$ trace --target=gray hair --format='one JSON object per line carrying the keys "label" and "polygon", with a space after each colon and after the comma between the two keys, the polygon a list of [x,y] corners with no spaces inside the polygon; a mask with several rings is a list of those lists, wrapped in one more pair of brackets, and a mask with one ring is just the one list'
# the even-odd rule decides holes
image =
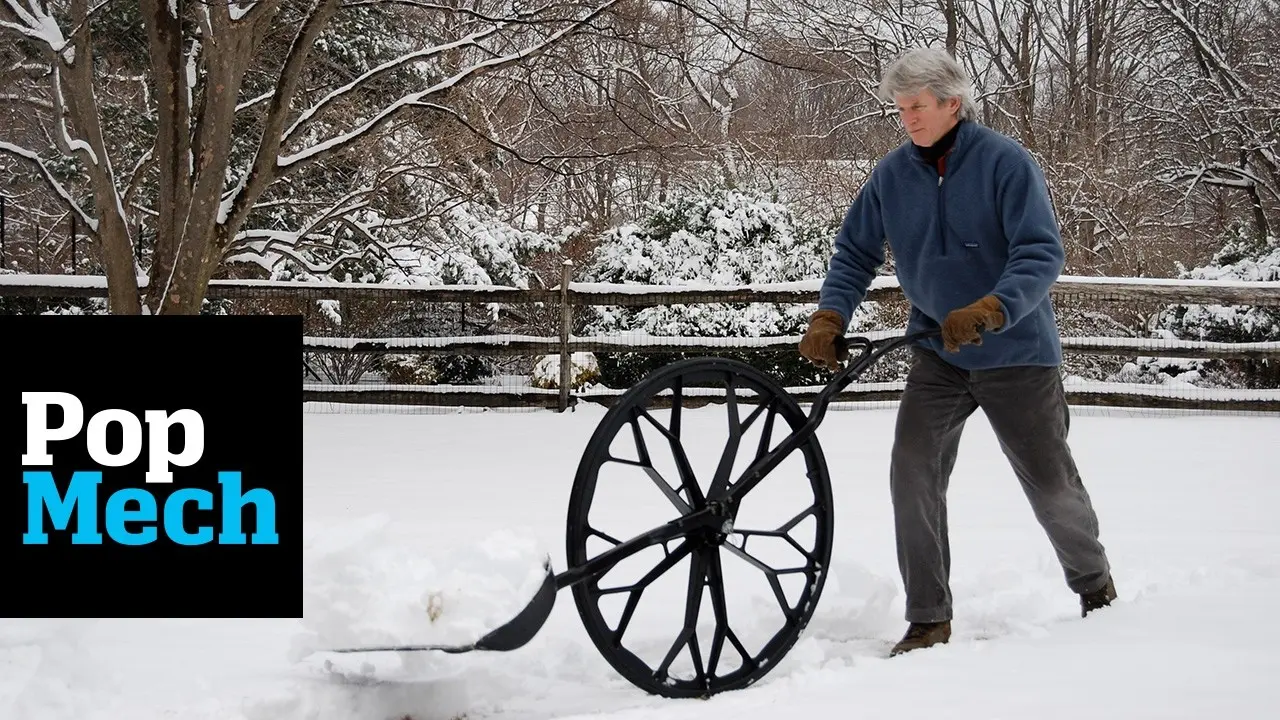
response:
{"label": "gray hair", "polygon": [[971,81],[961,65],[945,51],[933,48],[921,48],[907,52],[895,60],[886,70],[879,85],[878,96],[884,101],[893,102],[897,94],[915,95],[927,89],[940,101],[959,98],[961,103],[958,115],[960,119],[975,121],[978,116]]}

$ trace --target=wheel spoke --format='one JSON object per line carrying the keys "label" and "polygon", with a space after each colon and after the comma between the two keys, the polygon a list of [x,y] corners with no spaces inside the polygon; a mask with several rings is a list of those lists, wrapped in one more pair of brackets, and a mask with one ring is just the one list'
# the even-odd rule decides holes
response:
{"label": "wheel spoke", "polygon": [[763,408],[767,407],[768,411],[762,431],[753,463],[766,455],[769,449],[770,441],[773,433],[774,421],[777,415],[776,406],[776,399],[771,399],[769,404],[760,406]]}
{"label": "wheel spoke", "polygon": [[[775,418],[777,414],[776,405],[780,398],[773,396],[768,402],[760,406],[743,426],[745,430],[763,411],[768,410],[765,423],[753,458],[737,475],[736,479],[732,483],[726,481],[725,486],[721,489],[719,497],[728,492],[728,488],[734,489],[736,494],[739,498],[749,492],[763,477],[748,478],[748,474],[754,466],[775,450],[770,448]],[[778,457],[769,467],[774,468],[799,447],[792,447]],[[738,487],[743,483],[747,483],[746,487]],[[786,442],[785,438],[779,447]]]}
{"label": "wheel spoke", "polygon": [[[814,566],[818,561],[814,559],[813,551],[805,550],[796,539],[791,537],[790,530],[814,512],[816,506],[811,505],[775,530],[752,530],[736,528],[732,531],[742,537],[742,546],[738,547],[731,543],[724,544],[724,548],[763,573],[769,584],[783,614],[790,620],[793,611],[786,599],[786,593],[782,591],[781,575],[790,575],[798,573],[813,574]],[[792,568],[774,568],[745,549],[749,539],[754,536],[781,538],[804,557],[806,564]]]}
{"label": "wheel spoke", "polygon": [[719,497],[728,481],[728,477],[736,460],[743,430],[739,413],[735,390],[734,375],[730,373],[726,377],[726,410],[729,428],[728,438],[707,493],[709,497],[714,498]]}
{"label": "wheel spoke", "polygon": [[745,551],[746,539],[753,536],[775,537],[783,539],[807,559],[813,561],[812,552],[804,548],[790,535],[790,531],[806,518],[816,513],[818,505],[814,504],[803,510],[791,519],[784,523],[775,530],[755,530],[736,527],[734,533],[743,536],[743,543],[742,547]]}
{"label": "wheel spoke", "polygon": [[690,506],[679,495],[679,489],[673,489],[669,483],[654,466],[638,420],[638,412],[634,409],[631,414],[630,424],[639,459],[638,464],[654,484],[681,514],[688,514],[691,510]]}
{"label": "wheel spoke", "polygon": [[707,571],[715,623],[715,627],[708,662],[708,675],[714,677],[717,668],[728,630],[727,609],[723,588],[723,584],[719,552],[709,557]]}
{"label": "wheel spoke", "polygon": [[806,549],[788,534],[780,532],[768,531],[764,531],[742,530],[735,528],[734,532],[743,536],[743,543],[740,549],[745,549],[746,539],[751,536],[759,536],[780,538],[785,541],[799,553],[812,563],[814,560],[812,551]]}
{"label": "wheel spoke", "polygon": [[729,552],[739,557],[749,564],[761,571],[765,576],[784,615],[790,620],[794,610],[787,601],[779,579],[781,575],[812,572],[808,565],[799,567],[776,569],[768,565],[744,550],[730,544],[722,546]]}
{"label": "wheel spoke", "polygon": [[[805,571],[808,567],[807,565],[793,568],[775,568],[746,551],[745,546],[740,547],[727,543],[722,547],[738,556],[748,563],[766,573],[771,573],[782,574]],[[809,553],[802,550],[800,552],[809,560]]]}
{"label": "wheel spoke", "polygon": [[705,500],[699,487],[690,462],[678,437],[660,423],[646,410],[639,407],[636,412],[647,420],[667,439],[682,482],[679,490],[684,490],[688,493],[693,509],[701,509],[705,504]]}
{"label": "wheel spoke", "polygon": [[688,542],[681,542],[674,551],[670,552],[646,574],[639,580],[631,585],[608,588],[597,588],[596,594],[601,596],[623,592],[631,592],[624,609],[622,616],[616,629],[613,634],[613,642],[619,643],[644,590],[692,550]]}
{"label": "wheel spoke", "polygon": [[[755,408],[741,423],[741,427],[742,431],[749,429],[760,416],[767,412],[769,419],[769,423],[766,427],[766,431],[772,428],[772,416],[775,414],[776,396],[761,397],[761,402]],[[768,435],[762,435],[762,440],[767,439]]]}
{"label": "wheel spoke", "polygon": [[807,517],[813,514],[816,509],[816,505],[812,505],[807,508],[779,527],[775,532],[783,533],[787,533]]}
{"label": "wheel spoke", "polygon": [[682,421],[683,378],[676,377],[672,389],[672,398],[670,431],[672,436],[678,441],[681,437]]}
{"label": "wheel spoke", "polygon": [[733,387],[732,375],[726,383],[728,392],[726,402],[729,418],[729,437],[708,493],[708,498],[717,499],[721,497],[729,486],[729,476],[733,469],[740,447],[742,436],[762,414],[766,414],[766,423],[762,431],[760,445],[755,457],[756,461],[767,451],[768,441],[772,433],[776,397],[771,397],[759,404],[744,420],[740,420],[740,413]]}
{"label": "wheel spoke", "polygon": [[703,678],[702,664],[697,644],[696,627],[700,611],[703,589],[705,585],[706,570],[705,549],[691,553],[690,560],[690,571],[686,595],[684,625],[663,660],[655,670],[657,677],[666,677],[670,667],[683,647],[689,647],[697,678]]}
{"label": "wheel spoke", "polygon": [[718,552],[709,558],[707,574],[712,597],[713,610],[716,620],[716,631],[713,639],[711,656],[708,666],[709,677],[714,678],[726,639],[736,649],[745,668],[752,672],[758,667],[758,663],[743,646],[731,629],[727,615],[727,605],[724,589],[724,578],[721,558]]}
{"label": "wheel spoke", "polygon": [[587,533],[588,537],[593,535],[601,538],[612,544],[614,546],[620,545],[621,541],[607,534],[592,527],[588,526],[587,529]]}

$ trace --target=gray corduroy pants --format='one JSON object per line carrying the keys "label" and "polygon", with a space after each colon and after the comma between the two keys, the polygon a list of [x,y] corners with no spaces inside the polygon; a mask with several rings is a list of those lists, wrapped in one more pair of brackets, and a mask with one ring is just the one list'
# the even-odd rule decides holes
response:
{"label": "gray corduroy pants", "polygon": [[1069,412],[1058,367],[1025,366],[969,371],[951,365],[930,350],[916,347],[898,412],[890,473],[899,565],[906,592],[906,621],[911,622],[937,622],[952,619],[952,597],[949,585],[950,563],[946,494],[965,422],[977,408],[982,408],[1062,566],[1068,588],[1077,593],[1093,592],[1106,584],[1111,569],[1099,537],[1099,523],[1068,446]]}

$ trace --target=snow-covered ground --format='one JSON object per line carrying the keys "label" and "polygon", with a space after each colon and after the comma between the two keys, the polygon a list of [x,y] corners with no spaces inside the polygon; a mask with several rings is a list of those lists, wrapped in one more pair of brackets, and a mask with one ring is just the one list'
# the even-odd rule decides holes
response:
{"label": "snow-covered ground", "polygon": [[[324,644],[460,640],[517,611],[537,580],[537,557],[548,552],[557,570],[564,568],[564,526],[570,487],[583,448],[605,411],[588,405],[572,413],[380,414],[309,414],[306,418],[307,617],[302,620],[0,620],[0,718],[7,720],[413,720],[503,718],[809,718],[894,717],[971,718],[1274,718],[1280,701],[1280,625],[1271,616],[1280,597],[1280,416],[1133,415],[1117,411],[1077,412],[1071,429],[1075,452],[1100,518],[1121,596],[1117,605],[1084,619],[982,415],[970,421],[950,491],[955,618],[952,644],[888,660],[884,654],[904,629],[886,477],[893,409],[830,412],[818,431],[835,484],[836,538],[832,573],[808,631],[773,673],[753,687],[703,700],[674,701],[646,695],[617,676],[587,639],[568,590],[561,592],[548,624],[530,644],[512,653],[367,657],[306,654]],[[674,631],[683,608],[679,587],[635,629],[658,636]],[[721,408],[689,411],[686,433],[722,432]],[[339,682],[323,672],[326,659],[356,676],[367,661],[384,683]]]}

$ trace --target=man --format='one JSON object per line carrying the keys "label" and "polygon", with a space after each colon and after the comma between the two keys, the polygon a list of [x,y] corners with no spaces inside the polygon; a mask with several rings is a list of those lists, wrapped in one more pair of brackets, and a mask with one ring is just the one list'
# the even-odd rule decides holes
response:
{"label": "man", "polygon": [[839,367],[836,343],[885,258],[882,244],[888,240],[900,285],[911,305],[908,332],[941,327],[941,338],[916,344],[898,412],[890,471],[898,560],[905,588],[907,631],[891,656],[950,640],[952,611],[946,493],[965,422],[978,407],[983,410],[1063,568],[1069,588],[1080,596],[1082,616],[1111,603],[1116,594],[1094,511],[1067,444],[1069,414],[1060,377],[1061,347],[1049,291],[1063,268],[1065,256],[1043,174],[1028,152],[1012,139],[978,124],[970,84],[961,66],[945,52],[916,49],[888,67],[879,90],[882,99],[894,99],[909,140],[880,160],[846,215],[814,315],[798,349],[805,358],[836,371]]}

